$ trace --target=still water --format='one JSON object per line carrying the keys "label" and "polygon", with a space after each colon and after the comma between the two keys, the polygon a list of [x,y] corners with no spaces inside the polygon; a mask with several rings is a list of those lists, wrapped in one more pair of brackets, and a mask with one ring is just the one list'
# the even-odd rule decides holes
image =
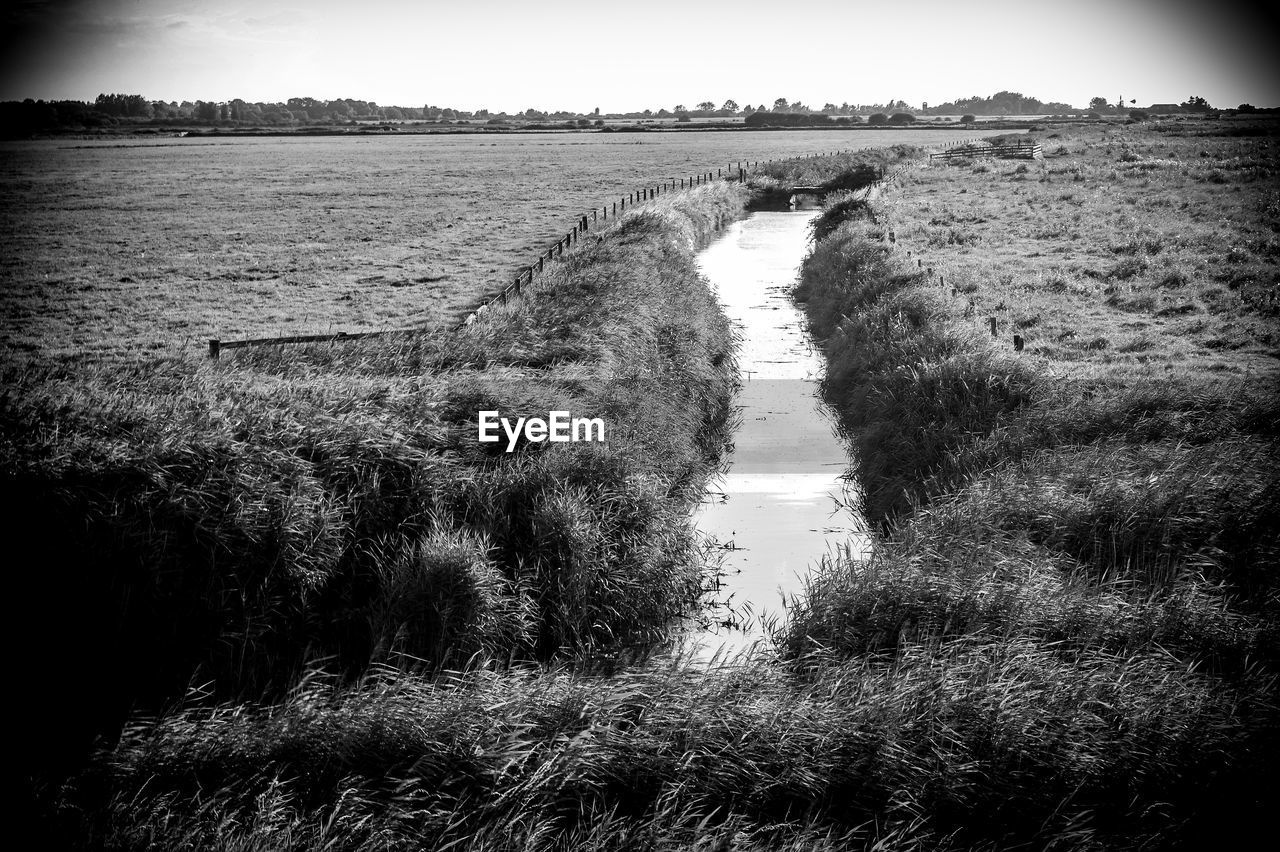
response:
{"label": "still water", "polygon": [[807,333],[804,316],[789,296],[810,243],[810,224],[816,211],[759,211],[735,223],[699,255],[699,264],[740,337],[739,364],[743,385],[737,399],[741,419],[728,472],[712,485],[696,519],[699,528],[723,557],[722,585],[710,609],[711,624],[692,639],[706,653],[734,653],[764,639],[766,624],[784,615],[784,601],[801,591],[806,570],[827,553],[847,546],[860,553],[870,545],[861,520],[848,508],[852,485],[843,478],[850,460],[831,413],[817,395],[824,360]]}

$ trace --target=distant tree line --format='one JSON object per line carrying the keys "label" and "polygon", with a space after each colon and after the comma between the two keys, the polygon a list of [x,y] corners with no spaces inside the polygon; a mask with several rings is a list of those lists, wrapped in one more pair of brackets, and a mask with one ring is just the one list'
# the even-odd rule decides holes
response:
{"label": "distant tree line", "polygon": [[[481,109],[470,111],[428,104],[418,107],[381,106],[373,101],[298,97],[275,103],[249,102],[238,98],[227,102],[149,100],[138,94],[100,94],[93,102],[28,100],[0,103],[0,131],[9,136],[73,129],[90,130],[124,125],[268,128],[414,122],[536,126],[545,124],[580,127],[603,124],[606,119],[652,120],[657,119],[730,118],[744,116],[750,126],[816,126],[828,123],[902,124],[919,115],[1011,116],[1045,114],[1120,113],[1131,110],[1122,97],[1113,105],[1105,97],[1095,97],[1084,109],[1057,102],[1048,103],[1016,92],[1002,91],[988,97],[976,96],[938,104],[912,105],[898,98],[870,104],[826,103],[819,110],[800,102],[777,97],[771,104],[741,105],[734,99],[726,99],[718,108],[713,100],[700,101],[693,109],[679,103],[672,108],[602,115],[599,107],[590,113],[530,109],[512,114]],[[1204,98],[1194,96],[1179,104],[1157,104],[1145,109],[1156,113],[1216,111]],[[1241,103],[1238,112],[1274,112]]]}
{"label": "distant tree line", "polygon": [[988,97],[975,96],[935,105],[927,111],[932,114],[969,114],[987,116],[1009,116],[1055,114],[1066,114],[1080,111],[1074,106],[1058,102],[1043,102],[1036,98],[1010,91],[1002,91]]}

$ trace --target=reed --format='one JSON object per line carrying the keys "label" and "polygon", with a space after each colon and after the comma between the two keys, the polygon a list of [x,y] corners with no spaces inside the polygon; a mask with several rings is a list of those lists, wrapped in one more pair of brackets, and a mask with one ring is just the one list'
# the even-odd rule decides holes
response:
{"label": "reed", "polygon": [[[55,752],[77,753],[92,735],[112,732],[129,709],[160,709],[199,682],[215,697],[281,698],[304,670],[320,665],[353,677],[376,661],[429,670],[494,660],[537,659],[651,641],[691,608],[704,580],[688,515],[725,445],[736,378],[730,329],[693,262],[694,249],[745,203],[743,189],[719,182],[632,216],[553,266],[526,294],[455,334],[376,338],[340,343],[238,350],[219,361],[177,360],[107,367],[29,369],[7,376],[0,423],[9,540],[16,552],[41,553],[40,564],[21,571],[26,635],[57,634],[31,650],[24,673],[41,686],[30,709],[30,761],[48,766]],[[605,443],[520,443],[512,454],[475,440],[481,407],[516,417],[566,410],[607,421]],[[68,684],[62,667],[78,655],[80,676]],[[87,705],[72,696],[87,684],[100,697]]]}

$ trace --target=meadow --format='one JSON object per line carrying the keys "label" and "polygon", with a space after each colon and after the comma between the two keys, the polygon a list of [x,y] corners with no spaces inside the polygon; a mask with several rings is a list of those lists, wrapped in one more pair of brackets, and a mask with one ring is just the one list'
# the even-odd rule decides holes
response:
{"label": "meadow", "polygon": [[200,138],[128,141],[46,140],[0,144],[0,230],[5,242],[0,278],[0,358],[157,357],[201,353],[206,340],[410,328],[438,331],[458,324],[465,311],[504,285],[574,224],[578,217],[642,187],[727,166],[730,161],[764,159],[871,145],[937,143],[969,134],[969,130],[825,132],[540,133],[292,138]]}
{"label": "meadow", "polygon": [[[906,172],[885,196],[868,202],[855,193],[866,180],[923,157],[915,147],[771,164],[745,186],[720,183],[664,198],[569,256],[520,299],[451,334],[236,352],[216,363],[190,358],[73,365],[55,360],[9,373],[0,419],[11,541],[43,545],[40,564],[16,576],[31,645],[16,679],[27,686],[16,753],[32,814],[68,845],[120,849],[817,850],[1179,849],[1241,842],[1268,819],[1278,764],[1276,563],[1280,550],[1274,353],[1275,138],[1269,126],[1193,122],[1044,131],[1044,162],[963,161]],[[797,181],[831,188],[797,292],[829,364],[823,390],[841,416],[878,544],[868,559],[837,553],[815,565],[809,586],[774,630],[774,656],[708,665],[640,653],[707,579],[685,518],[731,438],[732,335],[696,271],[693,250],[747,203]],[[608,446],[524,445],[514,457],[477,452],[466,422],[480,406],[530,414],[564,406],[632,425]],[[1158,180],[1115,164],[1173,160]],[[1085,325],[1106,344],[1072,346]],[[86,707],[113,711],[84,725]],[[1147,330],[1149,346],[1119,345]],[[1107,273],[1136,256],[1135,273]]]}
{"label": "meadow", "polygon": [[[865,512],[883,533],[874,557],[825,559],[778,635],[791,658],[817,667],[884,657],[906,668],[938,667],[940,713],[986,726],[992,755],[1012,748],[1009,775],[1047,799],[1003,809],[991,795],[996,776],[981,768],[967,808],[991,807],[989,831],[1008,830],[1038,846],[1195,848],[1261,828],[1277,790],[1280,536],[1280,314],[1276,303],[1280,221],[1274,178],[1280,171],[1275,124],[1178,122],[1055,130],[1034,135],[1046,152],[1043,161],[1002,161],[974,156],[910,170],[886,199],[832,198],[797,292],[829,359],[824,389],[850,436]],[[1036,829],[1015,824],[1030,814],[1046,818]]]}

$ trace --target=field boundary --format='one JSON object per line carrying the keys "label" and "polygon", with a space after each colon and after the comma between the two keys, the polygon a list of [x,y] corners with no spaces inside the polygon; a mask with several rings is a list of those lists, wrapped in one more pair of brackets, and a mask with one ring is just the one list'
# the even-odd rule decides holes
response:
{"label": "field boundary", "polygon": [[[571,251],[585,235],[605,224],[615,222],[629,209],[634,209],[665,194],[692,189],[716,180],[729,179],[744,183],[750,171],[760,166],[777,162],[828,157],[868,150],[881,146],[868,145],[863,147],[759,160],[737,160],[715,170],[668,179],[621,195],[617,199],[579,216],[575,225],[516,274],[514,278],[466,314],[458,329],[478,321],[493,305],[501,305],[516,297],[539,276],[543,274],[546,263],[562,257],[566,251]],[[401,328],[361,332],[340,332],[311,335],[295,335],[237,340],[208,339],[208,358],[217,359],[223,350],[261,346],[309,343],[340,342],[385,336],[434,333],[431,329]],[[882,186],[895,179],[904,169],[899,170],[878,180],[873,185]]]}
{"label": "field boundary", "polygon": [[[829,157],[869,150],[883,146],[867,145],[859,148],[835,150],[794,156],[729,162],[724,168],[669,179],[620,195],[617,199],[579,216],[575,225],[516,274],[514,278],[467,313],[458,329],[476,322],[492,307],[516,298],[544,272],[547,262],[556,260],[575,247],[584,236],[603,225],[615,223],[629,209],[634,209],[671,192],[684,191],[718,180],[729,179],[744,183],[751,170],[777,162]],[[361,332],[339,332],[309,335],[294,335],[238,340],[208,339],[208,357],[217,360],[223,350],[261,346],[312,343],[341,342],[387,336],[433,333],[423,328],[400,328]],[[941,151],[929,153],[929,159],[968,156],[1008,150],[1024,151],[1031,147],[1042,156],[1041,146],[989,146],[979,149],[972,148],[982,139],[973,137],[944,144]],[[905,172],[922,164],[913,162],[904,165],[868,185],[868,191],[880,191],[890,186]]]}
{"label": "field boundary", "polygon": [[929,154],[929,160],[980,156],[993,156],[998,158],[1033,159],[1043,158],[1043,149],[1040,143],[1030,145],[1015,144],[992,146],[994,145],[978,146],[968,145],[957,147],[951,147],[941,151]]}

